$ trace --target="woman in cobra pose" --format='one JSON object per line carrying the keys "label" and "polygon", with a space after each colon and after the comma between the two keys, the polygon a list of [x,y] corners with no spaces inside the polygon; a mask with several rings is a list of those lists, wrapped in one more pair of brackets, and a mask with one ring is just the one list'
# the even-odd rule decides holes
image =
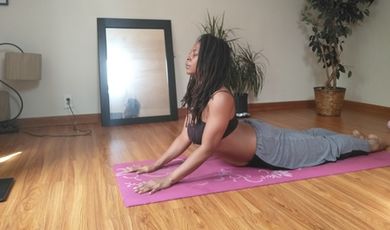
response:
{"label": "woman in cobra pose", "polygon": [[189,53],[186,62],[186,72],[190,77],[186,93],[182,101],[188,112],[181,132],[159,159],[150,165],[131,168],[128,172],[146,173],[155,171],[161,168],[166,164],[180,155],[193,143],[200,145],[186,160],[167,177],[149,181],[140,184],[133,189],[138,193],[152,193],[171,186],[178,182],[195,170],[213,154],[236,166],[264,167],[274,169],[279,168],[290,169],[313,166],[355,155],[381,150],[385,147],[377,136],[373,135],[366,137],[355,131],[353,136],[336,133],[329,130],[317,128],[301,131],[279,128],[258,120],[249,119],[239,122],[235,116],[235,105],[233,96],[224,85],[225,80],[228,73],[231,60],[231,49],[225,41],[208,34],[203,34],[196,42]]}

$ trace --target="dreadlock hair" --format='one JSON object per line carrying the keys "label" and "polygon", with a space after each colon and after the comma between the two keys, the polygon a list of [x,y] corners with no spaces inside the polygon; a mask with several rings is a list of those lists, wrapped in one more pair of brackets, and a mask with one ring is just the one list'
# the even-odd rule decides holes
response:
{"label": "dreadlock hair", "polygon": [[186,122],[193,124],[201,121],[202,112],[206,106],[212,94],[223,86],[227,78],[231,60],[231,49],[225,40],[216,37],[210,34],[202,34],[198,40],[200,44],[197,63],[196,74],[191,75],[187,86],[187,90],[181,102],[183,107],[187,106],[187,114],[191,114],[191,120]]}

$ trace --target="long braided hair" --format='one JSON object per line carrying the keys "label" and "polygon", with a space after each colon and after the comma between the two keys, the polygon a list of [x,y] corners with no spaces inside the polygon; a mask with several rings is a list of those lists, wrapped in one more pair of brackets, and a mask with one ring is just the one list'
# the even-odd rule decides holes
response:
{"label": "long braided hair", "polygon": [[187,90],[181,102],[183,107],[187,107],[187,113],[191,115],[190,123],[195,124],[201,121],[202,112],[206,106],[212,94],[223,86],[227,80],[231,59],[231,49],[227,43],[227,42],[210,34],[202,34],[198,40],[200,44],[199,52],[198,56],[196,74],[191,75],[187,86]]}

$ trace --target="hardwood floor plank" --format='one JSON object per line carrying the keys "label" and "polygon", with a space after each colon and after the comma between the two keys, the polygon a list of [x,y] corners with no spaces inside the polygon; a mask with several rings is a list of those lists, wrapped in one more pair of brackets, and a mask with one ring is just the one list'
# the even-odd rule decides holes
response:
{"label": "hardwood floor plank", "polygon": [[[183,119],[178,121],[111,127],[103,127],[98,123],[87,122],[78,126],[82,129],[90,129],[93,133],[89,136],[67,137],[33,137],[22,132],[0,136],[0,157],[20,151],[20,154],[7,161],[0,163],[0,177],[14,177],[16,182],[6,202],[0,203],[0,229],[169,229],[390,229],[390,167],[381,168],[260,187],[175,200],[127,208],[124,205],[111,168],[114,164],[131,161],[156,159],[170,144],[182,128]],[[385,125],[389,118],[383,113],[375,113],[345,109],[340,117],[320,117],[310,108],[263,111],[254,112],[252,116],[282,127],[300,129],[315,127],[322,127],[349,134],[355,127],[363,132],[373,132],[390,141],[390,131]],[[60,125],[26,129],[31,131],[53,134],[74,132],[72,128]],[[190,154],[196,147],[192,146],[184,155]]]}

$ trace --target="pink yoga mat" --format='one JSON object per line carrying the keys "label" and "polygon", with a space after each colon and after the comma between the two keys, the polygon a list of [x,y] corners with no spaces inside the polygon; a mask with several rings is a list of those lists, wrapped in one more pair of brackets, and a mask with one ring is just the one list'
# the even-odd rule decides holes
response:
{"label": "pink yoga mat", "polygon": [[363,156],[359,156],[346,159],[313,167],[291,170],[269,170],[245,167],[235,167],[227,164],[216,158],[210,158],[195,171],[180,182],[169,188],[158,192],[154,194],[138,194],[133,191],[133,187],[142,182],[155,178],[166,176],[183,162],[183,159],[177,159],[173,161],[166,167],[150,174],[145,174],[127,173],[127,168],[133,165],[144,165],[153,161],[146,161],[123,163],[112,166],[125,205],[127,207],[188,197],[247,188],[266,185],[281,183],[298,180],[324,176],[363,170],[381,167],[390,166],[390,152],[378,152]]}

